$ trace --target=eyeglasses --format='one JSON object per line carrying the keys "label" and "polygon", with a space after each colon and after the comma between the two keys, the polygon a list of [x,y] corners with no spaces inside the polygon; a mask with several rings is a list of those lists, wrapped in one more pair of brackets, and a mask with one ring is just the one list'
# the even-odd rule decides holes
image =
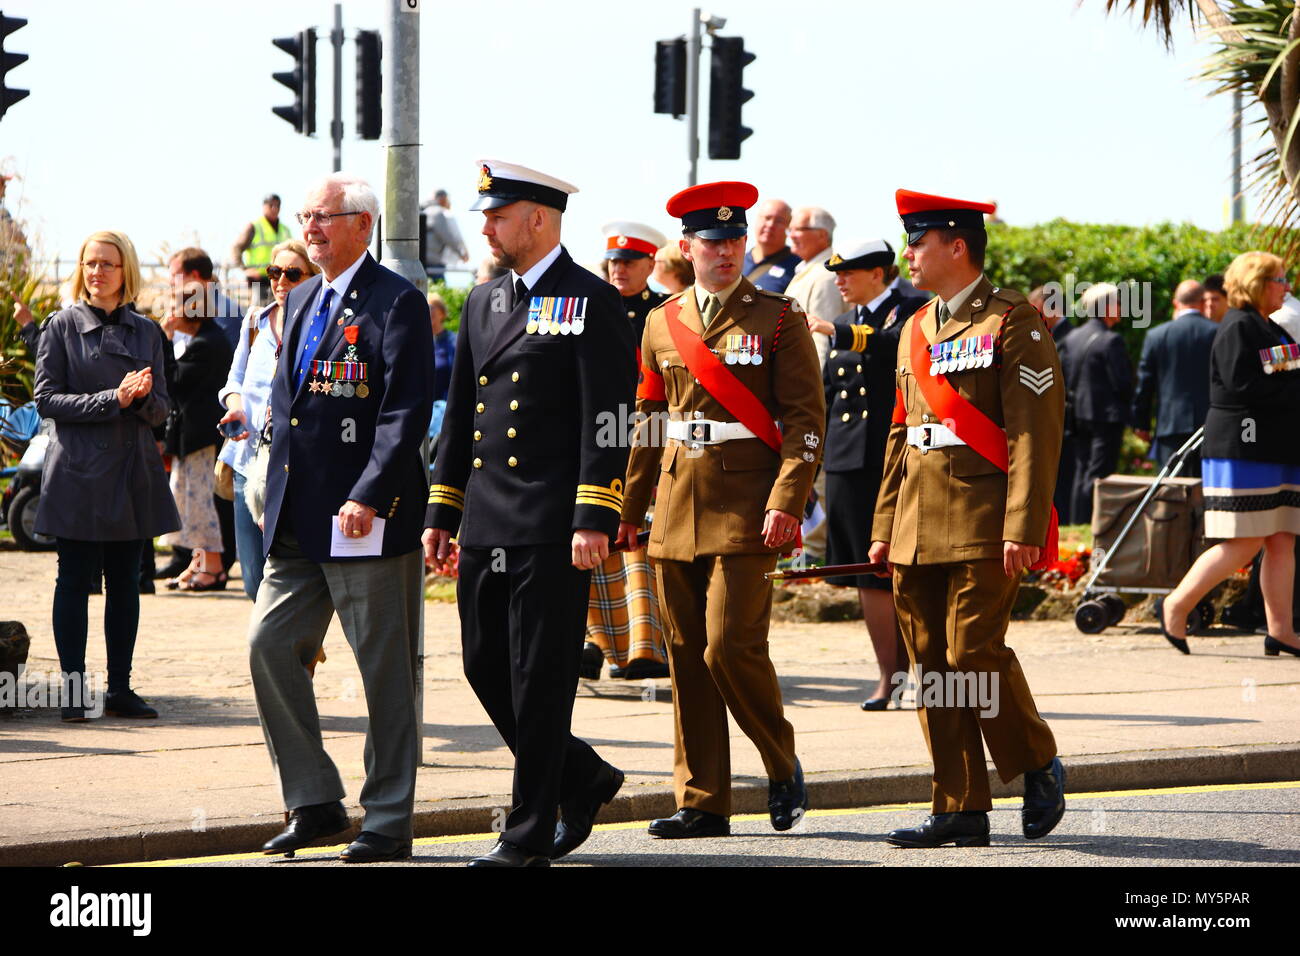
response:
{"label": "eyeglasses", "polygon": [[1286,285],[1290,285],[1290,281],[1285,275],[1280,277],[1271,277],[1268,281],[1280,284]]}
{"label": "eyeglasses", "polygon": [[322,212],[300,212],[296,214],[296,218],[300,225],[306,226],[314,221],[322,226],[326,225],[333,219],[344,216],[360,215],[362,211],[351,211],[349,212],[326,213]]}
{"label": "eyeglasses", "polygon": [[277,281],[283,276],[293,283],[299,282],[303,277],[304,271],[297,267],[293,267],[286,269],[273,265],[266,268],[266,273],[269,279],[273,281]]}
{"label": "eyeglasses", "polygon": [[94,260],[90,261],[83,261],[81,264],[84,271],[91,272],[99,271],[106,272],[110,272],[116,269],[121,268],[120,264],[102,260]]}

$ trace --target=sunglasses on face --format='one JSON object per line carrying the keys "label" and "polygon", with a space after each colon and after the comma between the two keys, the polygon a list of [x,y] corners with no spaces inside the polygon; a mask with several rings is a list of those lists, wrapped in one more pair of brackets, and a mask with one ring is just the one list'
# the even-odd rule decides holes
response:
{"label": "sunglasses on face", "polygon": [[286,269],[273,265],[267,267],[266,272],[269,279],[273,281],[277,281],[283,276],[291,282],[296,283],[303,279],[304,271],[297,267],[293,267]]}

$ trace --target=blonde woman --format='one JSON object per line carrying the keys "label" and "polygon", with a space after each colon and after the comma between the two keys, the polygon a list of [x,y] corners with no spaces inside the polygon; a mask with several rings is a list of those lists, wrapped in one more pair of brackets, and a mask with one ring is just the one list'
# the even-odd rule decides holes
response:
{"label": "blonde woman", "polygon": [[1210,590],[1264,549],[1260,578],[1268,629],[1264,647],[1265,655],[1300,654],[1300,645],[1292,621],[1295,537],[1300,530],[1300,443],[1293,440],[1295,422],[1300,413],[1300,356],[1291,337],[1268,317],[1278,310],[1290,285],[1281,259],[1267,252],[1246,252],[1236,258],[1223,276],[1230,308],[1215,337],[1211,355],[1210,408],[1206,422],[1202,461],[1206,537],[1221,540],[1202,554],[1163,604],[1162,631],[1172,646],[1187,654],[1186,622],[1189,612]]}
{"label": "blonde woman", "polygon": [[245,594],[255,601],[263,574],[265,555],[262,532],[245,499],[246,475],[255,453],[265,421],[282,338],[285,300],[292,289],[321,270],[308,258],[306,246],[299,239],[291,239],[274,246],[266,272],[275,300],[266,308],[255,307],[245,320],[227,378],[219,393],[219,398],[226,410],[219,424],[238,423],[231,442],[222,451],[220,460],[234,469],[234,501],[236,545]]}
{"label": "blonde woman", "polygon": [[158,716],[130,687],[130,677],[139,616],[139,569],[143,541],[181,527],[152,430],[166,419],[170,406],[164,374],[164,338],[152,322],[128,308],[141,287],[138,259],[130,240],[119,232],[101,231],[83,241],[68,292],[74,304],[51,318],[39,340],[34,393],[39,414],[58,423],[44,468],[36,531],[57,538],[58,570],[53,602],[53,627],[64,683],[62,719],[73,723],[86,720],[85,654],[88,628],[88,597],[102,567],[106,594],[104,620],[108,665],[106,715],[143,718]]}

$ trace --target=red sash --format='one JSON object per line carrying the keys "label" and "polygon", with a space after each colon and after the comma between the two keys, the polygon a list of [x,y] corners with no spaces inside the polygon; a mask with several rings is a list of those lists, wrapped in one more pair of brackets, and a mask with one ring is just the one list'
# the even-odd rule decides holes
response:
{"label": "red sash", "polygon": [[766,407],[726,366],[705,344],[700,336],[691,331],[678,317],[681,309],[680,297],[664,306],[668,329],[674,344],[691,374],[698,380],[708,393],[780,456],[782,447],[782,437]]}
{"label": "red sash", "polygon": [[[665,304],[664,309],[667,326],[674,344],[688,369],[709,394],[780,456],[782,448],[782,437],[766,407],[717,357],[705,344],[702,338],[691,330],[678,318],[681,308],[680,297]],[[794,540],[789,554],[802,549],[802,537],[801,524],[797,524]]]}
{"label": "red sash", "polygon": [[[930,346],[923,332],[922,322],[931,312],[933,301],[914,314],[910,345],[911,361],[915,380],[933,415],[982,457],[1006,473],[1009,468],[1009,452],[1005,432],[955,390],[942,375],[931,375]],[[1047,537],[1038,561],[1030,566],[1030,570],[1041,570],[1059,558],[1059,517],[1053,504],[1050,515]]]}

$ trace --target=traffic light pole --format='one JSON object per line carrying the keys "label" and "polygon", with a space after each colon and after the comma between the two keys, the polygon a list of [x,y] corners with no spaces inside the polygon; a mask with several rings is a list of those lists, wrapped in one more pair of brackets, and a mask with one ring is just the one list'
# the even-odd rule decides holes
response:
{"label": "traffic light pole", "polygon": [[699,113],[699,64],[701,52],[701,8],[693,8],[691,29],[688,35],[686,97],[688,141],[688,186],[696,186],[699,151],[698,121]]}
{"label": "traffic light pole", "polygon": [[343,124],[341,115],[342,105],[342,64],[344,35],[342,21],[342,5],[337,3],[334,6],[334,25],[330,35],[333,49],[333,111],[331,125],[331,133],[333,153],[333,171],[338,172],[342,169],[341,152],[343,133]]}
{"label": "traffic light pole", "polygon": [[388,0],[388,11],[382,35],[382,109],[384,121],[382,143],[386,151],[386,170],[383,217],[382,264],[405,277],[422,290],[427,286],[427,278],[419,257],[418,217],[419,209],[418,158],[419,154],[419,7],[408,0]]}

